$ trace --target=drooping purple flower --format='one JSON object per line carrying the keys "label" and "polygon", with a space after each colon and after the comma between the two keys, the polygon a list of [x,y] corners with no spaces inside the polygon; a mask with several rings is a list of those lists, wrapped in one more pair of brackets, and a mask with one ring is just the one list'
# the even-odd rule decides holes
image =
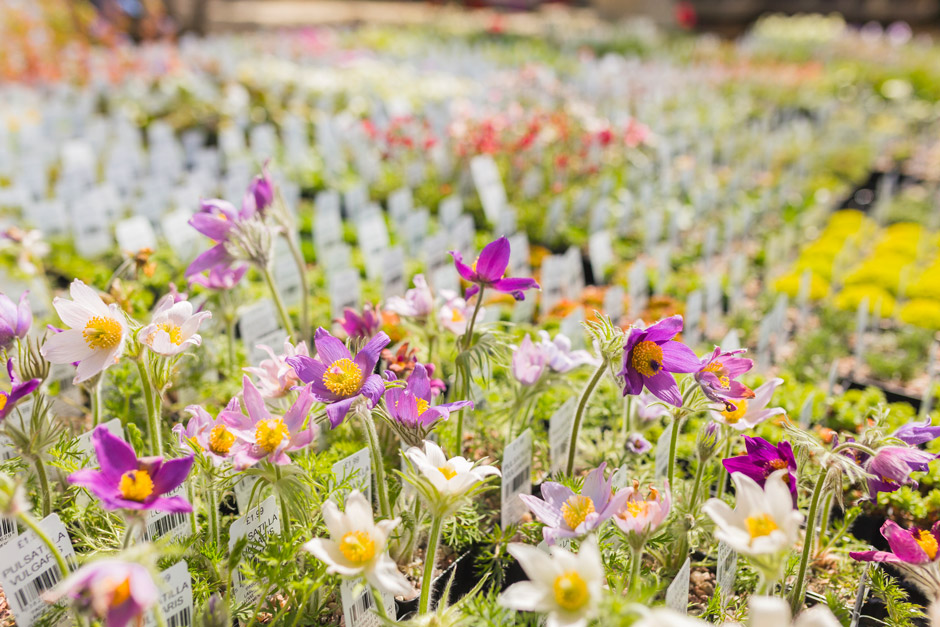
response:
{"label": "drooping purple flower", "polygon": [[886,520],[881,529],[881,533],[888,542],[890,552],[874,550],[849,553],[852,558],[861,561],[891,564],[902,572],[906,578],[918,586],[929,598],[936,599],[940,598],[940,537],[940,521],[936,522],[930,530],[914,527],[905,530],[892,520]]}
{"label": "drooping purple flower", "polygon": [[940,437],[940,426],[932,426],[929,415],[922,423],[912,422],[902,426],[894,433],[894,437],[899,439],[912,446],[915,446],[927,443],[939,437]]}
{"label": "drooping purple flower", "polygon": [[297,398],[283,416],[275,416],[270,413],[260,393],[247,375],[243,377],[243,389],[242,396],[247,415],[238,410],[232,411],[227,409],[221,412],[219,417],[245,446],[236,447],[231,451],[234,467],[239,470],[247,468],[265,459],[276,465],[286,465],[292,463],[286,453],[304,448],[310,445],[316,437],[317,429],[315,423],[303,428],[314,398],[308,385],[302,388]]}
{"label": "drooping purple flower", "polygon": [[361,314],[350,308],[345,308],[343,314],[343,318],[335,320],[342,328],[347,335],[352,338],[368,339],[374,336],[378,332],[381,327],[382,320],[380,311],[370,304],[366,304]]}
{"label": "drooping purple flower", "polygon": [[32,379],[25,381],[21,381],[16,374],[13,367],[13,359],[7,360],[7,371],[12,385],[11,392],[0,391],[0,421],[4,420],[14,408],[20,400],[32,393],[41,383],[41,379]]}
{"label": "drooping purple flower", "polygon": [[875,455],[869,458],[864,464],[864,468],[870,476],[868,479],[869,495],[870,500],[876,500],[878,492],[894,492],[904,485],[911,485],[916,488],[918,484],[911,476],[913,471],[927,471],[929,463],[940,456],[929,453],[916,448],[899,446],[886,446],[878,449]]}
{"label": "drooping purple flower", "polygon": [[642,454],[647,452],[652,449],[652,445],[641,433],[632,433],[627,440],[626,447],[632,454]]}
{"label": "drooping purple flower", "polygon": [[176,489],[187,477],[193,464],[194,456],[165,460],[161,457],[150,457],[138,458],[130,444],[110,433],[106,427],[99,425],[93,433],[91,438],[101,470],[83,469],[71,474],[68,478],[69,482],[89,490],[100,500],[104,508],[109,510],[126,509],[192,513],[192,506],[181,496],[166,497],[162,496]]}
{"label": "drooping purple flower", "polygon": [[504,293],[509,293],[517,300],[524,300],[524,291],[530,289],[540,289],[539,284],[532,278],[516,278],[504,277],[510,258],[510,245],[508,239],[504,236],[485,246],[475,262],[470,266],[464,265],[462,254],[458,251],[450,251],[455,263],[456,269],[463,279],[473,284],[466,290],[465,299],[469,299],[483,288],[488,287]]}
{"label": "drooping purple flower", "polygon": [[0,292],[0,348],[9,349],[16,338],[24,339],[28,332],[32,321],[32,317],[27,291],[22,294],[17,305],[4,294]]}
{"label": "drooping purple flower", "polygon": [[236,260],[227,249],[226,245],[231,235],[239,229],[239,221],[243,218],[232,204],[224,200],[218,199],[201,201],[200,209],[188,222],[193,228],[213,241],[216,244],[197,256],[187,268],[184,274],[187,278],[218,267],[228,267]]}
{"label": "drooping purple flower", "polygon": [[695,375],[695,380],[700,386],[706,397],[715,402],[723,403],[728,411],[733,411],[736,406],[731,400],[754,398],[755,394],[749,387],[735,379],[750,370],[754,364],[753,360],[736,356],[746,352],[746,348],[723,353],[721,348],[716,346],[713,352],[701,360],[701,368]]}
{"label": "drooping purple flower", "polygon": [[393,419],[407,427],[429,427],[441,420],[447,420],[451,412],[467,408],[473,408],[473,402],[468,400],[457,401],[434,406],[430,404],[432,396],[431,380],[428,375],[428,371],[424,364],[418,363],[409,377],[404,388],[398,387],[392,387],[386,391],[386,404]]}
{"label": "drooping purple flower", "polygon": [[104,627],[125,627],[132,624],[143,624],[146,612],[159,600],[160,592],[150,572],[143,565],[114,559],[104,559],[85,564],[42,597],[48,602],[55,603],[66,596],[76,603],[83,614],[89,614],[103,621]]}
{"label": "drooping purple flower", "polygon": [[795,508],[797,501],[797,489],[795,472],[797,468],[796,461],[790,443],[785,441],[775,446],[763,438],[744,436],[747,454],[722,460],[723,465],[729,474],[738,472],[746,475],[763,487],[767,478],[776,471],[786,469],[789,473],[783,478],[790,490]]}
{"label": "drooping purple flower", "polygon": [[215,265],[209,270],[208,275],[202,273],[187,277],[190,285],[199,285],[215,291],[225,291],[230,290],[236,286],[248,270],[248,265],[233,266],[225,265]]}
{"label": "drooping purple flower", "polygon": [[629,497],[629,492],[624,489],[614,495],[612,487],[612,480],[603,478],[606,462],[590,472],[585,479],[580,493],[576,493],[564,484],[548,481],[543,483],[541,487],[542,498],[524,494],[519,496],[533,514],[544,524],[543,537],[550,546],[560,538],[570,538],[582,536],[597,528],[621,509]]}
{"label": "drooping purple flower", "polygon": [[385,388],[381,377],[373,372],[383,348],[390,343],[390,338],[383,332],[378,333],[353,357],[344,344],[321,327],[316,330],[314,341],[317,354],[315,358],[300,355],[286,359],[301,380],[310,384],[315,400],[327,404],[326,411],[333,429],[342,423],[356,398],[361,395],[367,398],[373,407],[383,395]]}
{"label": "drooping purple flower", "polygon": [[515,379],[524,386],[532,386],[540,379],[546,367],[548,360],[547,354],[526,335],[513,353],[511,360],[511,371]]}
{"label": "drooping purple flower", "polygon": [[262,174],[255,177],[250,184],[246,193],[246,197],[243,203],[243,208],[253,205],[255,212],[263,213],[266,209],[272,205],[275,195],[273,182],[268,171],[266,162],[262,168]]}
{"label": "drooping purple flower", "polygon": [[683,404],[676,380],[671,373],[686,373],[697,372],[701,367],[699,360],[693,351],[683,344],[673,339],[683,328],[682,316],[676,315],[664,319],[645,329],[632,328],[624,349],[623,368],[617,375],[624,378],[625,382],[623,394],[638,395],[645,387],[656,397],[677,407]]}

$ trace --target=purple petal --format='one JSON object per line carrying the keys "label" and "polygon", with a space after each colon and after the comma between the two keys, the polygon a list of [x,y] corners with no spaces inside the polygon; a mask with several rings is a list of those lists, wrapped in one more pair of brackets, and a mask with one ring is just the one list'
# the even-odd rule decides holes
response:
{"label": "purple petal", "polygon": [[350,398],[341,400],[327,405],[326,412],[330,422],[331,428],[335,428],[343,422],[350,408],[356,398],[355,396]]}
{"label": "purple petal", "polygon": [[449,251],[454,260],[455,266],[458,272],[463,279],[469,282],[474,282],[478,281],[478,276],[470,267],[463,263],[462,253],[456,251]]}
{"label": "purple petal", "polygon": [[696,372],[701,369],[701,364],[699,359],[693,351],[685,345],[679,342],[673,341],[668,341],[660,345],[663,353],[663,369],[670,372],[683,373],[689,373]]}
{"label": "purple petal", "polygon": [[362,370],[362,374],[366,375],[373,372],[380,356],[382,349],[386,347],[391,341],[388,335],[383,332],[378,332],[358,353],[354,361]]}
{"label": "purple petal", "polygon": [[374,374],[372,375],[368,376],[361,389],[361,393],[370,400],[373,407],[375,405],[385,392],[385,387],[381,376]]}
{"label": "purple petal", "polygon": [[268,419],[272,416],[265,406],[263,398],[258,390],[246,374],[243,378],[243,398],[248,415],[255,422]]}
{"label": "purple petal", "polygon": [[675,379],[670,373],[664,369],[652,376],[643,378],[645,384],[650,393],[662,400],[677,407],[682,407],[682,398]]}
{"label": "purple petal", "polygon": [[560,527],[564,524],[564,520],[559,510],[552,507],[544,501],[534,496],[526,494],[520,494],[519,497],[530,511],[542,522],[550,527]]}
{"label": "purple petal", "polygon": [[191,455],[187,457],[165,460],[158,471],[152,478],[155,494],[165,494],[177,488],[187,477],[193,465],[194,457]]}
{"label": "purple petal", "polygon": [[287,357],[285,360],[294,370],[299,379],[305,383],[321,382],[327,368],[322,362],[306,356],[297,356]]}
{"label": "purple petal", "polygon": [[887,520],[883,525],[881,529],[882,534],[888,542],[893,553],[902,561],[915,564],[925,563],[931,560],[924,550],[914,538],[911,532],[902,528],[892,520]]}
{"label": "purple petal", "polygon": [[322,363],[327,367],[337,361],[344,359],[352,359],[350,352],[342,342],[333,336],[325,329],[321,327],[316,330],[314,341],[317,355]]}
{"label": "purple petal", "polygon": [[524,300],[524,296],[523,291],[530,289],[540,289],[539,285],[534,279],[528,278],[506,278],[495,281],[492,285],[493,288],[504,293],[511,293],[516,300]]}
{"label": "purple petal", "polygon": [[226,250],[224,244],[219,244],[212,247],[201,254],[188,266],[185,272],[185,276],[188,277],[199,274],[206,270],[219,265],[226,265],[232,261],[232,259]]}
{"label": "purple petal", "polygon": [[309,387],[305,387],[301,391],[298,397],[291,406],[284,416],[283,421],[291,433],[295,433],[302,428],[310,409],[314,401],[314,398]]}
{"label": "purple petal", "polygon": [[423,364],[417,363],[412,373],[408,378],[407,383],[407,389],[418,398],[430,401],[431,393],[430,380],[428,376],[426,367]]}
{"label": "purple petal", "polygon": [[479,292],[480,288],[479,284],[474,283],[474,284],[467,288],[464,294],[464,300],[467,301]]}
{"label": "purple petal", "polygon": [[683,330],[683,320],[681,315],[675,315],[664,319],[651,326],[645,330],[646,337],[644,339],[648,341],[658,342],[657,343],[671,340]]}
{"label": "purple petal", "polygon": [[148,509],[165,512],[178,513],[191,513],[193,510],[192,505],[184,498],[180,496],[174,496],[172,497],[159,497],[148,504]]}
{"label": "purple petal", "polygon": [[188,221],[190,225],[202,234],[217,242],[221,242],[227,239],[234,223],[227,219],[220,218],[219,214],[197,213]]}
{"label": "purple petal", "polygon": [[504,275],[510,259],[510,245],[508,239],[503,236],[485,246],[479,256],[476,265],[476,273],[482,280],[488,283],[492,283],[500,279]]}
{"label": "purple petal", "polygon": [[132,447],[128,443],[114,435],[103,425],[99,425],[92,434],[92,441],[99,463],[102,472],[110,482],[116,485],[125,472],[138,469],[139,465],[138,459]]}

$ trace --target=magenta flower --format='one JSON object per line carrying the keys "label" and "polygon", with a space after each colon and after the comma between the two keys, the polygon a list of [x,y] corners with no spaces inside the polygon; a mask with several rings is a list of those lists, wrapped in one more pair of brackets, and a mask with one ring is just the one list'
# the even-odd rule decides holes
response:
{"label": "magenta flower", "polygon": [[368,339],[372,337],[380,330],[382,321],[381,312],[370,304],[366,304],[361,315],[352,309],[345,307],[342,318],[335,321],[341,326],[348,337],[355,338]]}
{"label": "magenta flower", "polygon": [[518,347],[516,347],[511,359],[511,370],[515,379],[524,386],[532,386],[540,379],[549,361],[548,356],[541,346],[534,343],[527,334]]}
{"label": "magenta flower", "polygon": [[386,403],[390,414],[394,420],[403,425],[410,428],[420,427],[427,428],[442,420],[447,420],[451,412],[474,406],[472,401],[464,400],[433,406],[430,403],[432,396],[431,382],[426,366],[418,362],[407,380],[404,388],[398,387],[392,387],[386,391]]}
{"label": "magenta flower", "polygon": [[695,373],[695,378],[706,397],[715,402],[723,403],[728,411],[732,411],[737,407],[733,400],[754,398],[755,394],[750,388],[735,379],[739,376],[751,370],[754,364],[753,360],[736,356],[747,351],[743,349],[726,352],[722,352],[720,347],[716,346],[712,354],[702,359],[701,364],[701,369]]}
{"label": "magenta flower", "polygon": [[541,487],[542,499],[531,495],[523,494],[519,496],[532,513],[544,524],[543,537],[550,546],[560,538],[572,538],[582,536],[597,528],[621,509],[629,496],[628,491],[613,493],[611,480],[604,478],[605,461],[597,468],[591,471],[585,479],[580,494],[559,483],[548,481],[543,483]]}
{"label": "magenta flower", "polygon": [[160,592],[149,571],[140,564],[111,559],[103,559],[86,564],[72,574],[43,596],[48,603],[56,603],[65,596],[76,603],[83,614],[89,614],[103,621],[104,627],[125,627],[132,624],[139,625],[144,624],[145,613],[159,600]]}
{"label": "magenta flower", "polygon": [[216,244],[198,256],[186,269],[184,276],[189,277],[217,267],[228,267],[235,259],[225,247],[232,235],[238,231],[240,221],[254,213],[251,209],[244,207],[240,213],[230,202],[219,199],[212,199],[201,202],[200,209],[189,221],[190,225],[202,234],[213,240]]}
{"label": "magenta flower", "polygon": [[871,500],[876,500],[879,492],[895,492],[903,485],[911,485],[916,488],[918,483],[910,477],[913,471],[927,471],[929,463],[940,456],[929,453],[916,448],[896,446],[887,446],[878,449],[875,455],[869,458],[865,463],[864,468],[869,475],[868,484]]}
{"label": "magenta flower", "polygon": [[905,529],[888,519],[881,528],[881,533],[889,544],[890,552],[871,550],[873,551],[849,552],[852,558],[861,561],[891,564],[903,572],[906,577],[916,584],[929,596],[935,599],[940,598],[940,540],[940,522],[936,522],[930,530],[917,528]]}
{"label": "magenta flower", "polygon": [[104,508],[110,510],[124,509],[192,513],[192,506],[184,498],[177,496],[166,498],[161,495],[171,492],[181,485],[188,475],[193,464],[194,456],[165,460],[161,457],[150,457],[138,458],[130,444],[112,434],[103,425],[99,425],[92,434],[92,441],[100,466],[100,470],[84,469],[71,474],[68,478],[69,482],[89,490],[100,500]]}
{"label": "magenta flower", "polygon": [[28,292],[24,292],[20,297],[18,305],[13,303],[11,299],[4,294],[0,292],[0,348],[9,349],[16,338],[22,339],[26,337],[32,322],[32,317],[28,297]]}
{"label": "magenta flower", "polygon": [[298,397],[282,417],[272,416],[265,404],[263,397],[247,375],[243,378],[243,390],[242,395],[247,415],[238,410],[232,411],[226,410],[220,413],[219,417],[229,428],[232,434],[246,445],[234,447],[232,451],[234,467],[238,470],[243,470],[265,459],[277,465],[286,465],[292,462],[286,453],[304,448],[316,438],[317,429],[314,424],[304,427],[307,415],[314,401],[314,397],[308,386],[302,388]]}
{"label": "magenta flower", "polygon": [[915,446],[927,443],[939,437],[940,437],[940,426],[931,426],[931,417],[926,417],[923,423],[911,422],[899,428],[894,434],[895,437],[903,441],[908,445]]}
{"label": "magenta flower", "polygon": [[682,406],[682,399],[675,379],[671,373],[686,373],[697,372],[701,367],[700,361],[693,351],[683,344],[673,339],[683,328],[682,316],[676,315],[664,319],[645,329],[632,328],[624,349],[623,368],[617,375],[625,378],[624,394],[639,395],[644,386],[656,397],[677,407]]}
{"label": "magenta flower", "polygon": [[797,490],[795,473],[797,465],[790,443],[785,441],[775,446],[763,438],[744,436],[747,454],[722,460],[723,465],[729,474],[741,473],[749,477],[763,487],[767,478],[776,471],[785,469],[789,471],[784,479],[790,490],[795,508],[797,501]]}
{"label": "magenta flower", "polygon": [[273,182],[267,170],[267,161],[262,168],[262,174],[255,177],[250,184],[246,193],[246,197],[243,203],[243,212],[248,207],[253,205],[255,212],[262,213],[273,204],[275,192]]}
{"label": "magenta flower", "polygon": [[41,383],[41,379],[31,379],[27,381],[21,381],[17,376],[13,367],[13,359],[7,360],[7,371],[12,385],[11,392],[0,391],[0,422],[7,417],[21,399],[27,396],[37,389]]}
{"label": "magenta flower", "polygon": [[301,381],[309,383],[315,400],[327,404],[326,411],[333,429],[342,423],[354,401],[361,395],[367,398],[373,407],[383,395],[385,388],[381,377],[373,372],[382,350],[391,340],[384,332],[377,333],[358,353],[354,359],[344,344],[321,327],[316,330],[314,341],[317,354],[316,358],[301,356],[290,357],[286,360],[294,369]]}
{"label": "magenta flower", "polygon": [[207,276],[201,273],[193,276],[188,275],[188,281],[190,285],[198,285],[216,291],[226,291],[230,290],[236,286],[248,270],[248,265],[242,265],[235,267],[224,265],[214,265],[209,271]]}
{"label": "magenta flower", "polygon": [[530,289],[540,289],[539,284],[532,278],[504,278],[510,257],[510,245],[508,239],[504,236],[485,246],[475,262],[470,267],[463,263],[462,254],[458,251],[450,251],[455,263],[456,269],[462,278],[473,284],[466,290],[465,299],[469,299],[483,288],[490,287],[504,293],[509,293],[517,300],[524,300],[524,291]]}
{"label": "magenta flower", "polygon": [[[186,408],[191,417],[185,427],[180,423],[173,427],[173,432],[177,434],[180,444],[188,446],[194,450],[204,453],[211,459],[214,465],[220,465],[227,459],[233,457],[237,451],[245,446],[237,437],[225,422],[221,411],[219,416],[213,419],[205,409],[197,405],[191,405]],[[241,413],[241,408],[237,397],[234,397],[225,408],[224,412]]]}

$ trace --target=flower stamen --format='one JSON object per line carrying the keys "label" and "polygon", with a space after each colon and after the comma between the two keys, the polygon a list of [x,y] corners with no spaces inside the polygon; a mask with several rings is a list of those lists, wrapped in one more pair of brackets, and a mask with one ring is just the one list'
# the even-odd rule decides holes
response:
{"label": "flower stamen", "polygon": [[587,516],[595,511],[595,507],[593,502],[588,496],[573,494],[565,502],[561,508],[563,518],[570,529],[574,530],[585,520]]}
{"label": "flower stamen", "polygon": [[111,317],[95,316],[88,321],[82,332],[83,337],[89,348],[96,350],[110,350],[120,343],[122,336],[122,328],[119,321]]}
{"label": "flower stamen", "polygon": [[589,594],[586,582],[576,571],[568,571],[556,577],[553,584],[553,590],[556,603],[565,610],[574,611],[584,606],[589,600]]}
{"label": "flower stamen", "polygon": [[641,341],[636,344],[631,352],[630,363],[632,368],[645,377],[651,377],[657,374],[662,370],[663,364],[663,352],[661,346],[651,341]]}
{"label": "flower stamen", "polygon": [[153,482],[148,472],[142,469],[126,471],[121,477],[119,484],[119,489],[123,497],[128,500],[139,502],[143,501],[153,494],[154,486]]}
{"label": "flower stamen", "polygon": [[346,532],[339,541],[339,549],[345,558],[351,562],[358,565],[366,563],[373,559],[375,555],[375,544],[369,534],[360,530]]}
{"label": "flower stamen", "polygon": [[363,375],[361,369],[355,362],[348,358],[342,358],[332,363],[323,375],[323,383],[326,388],[338,396],[347,397],[351,396],[359,391],[362,385],[363,379]]}
{"label": "flower stamen", "polygon": [[284,439],[290,435],[287,425],[279,418],[273,418],[265,420],[261,420],[257,423],[255,435],[256,444],[263,450],[268,453],[274,452]]}

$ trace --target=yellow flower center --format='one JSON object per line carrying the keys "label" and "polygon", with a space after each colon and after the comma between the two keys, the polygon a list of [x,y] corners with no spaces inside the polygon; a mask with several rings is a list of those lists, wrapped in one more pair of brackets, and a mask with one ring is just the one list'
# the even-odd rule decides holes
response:
{"label": "yellow flower center", "polygon": [[448,481],[457,475],[457,473],[452,467],[448,466],[442,466],[437,468],[444,476]]}
{"label": "yellow flower center", "polygon": [[182,343],[181,330],[181,326],[168,322],[166,323],[157,324],[157,328],[164,331],[168,334],[170,341],[174,344],[178,346]]}
{"label": "yellow flower center", "polygon": [[140,502],[152,495],[154,488],[153,482],[148,472],[142,469],[126,471],[121,477],[119,484],[119,489],[123,497],[128,500]]}
{"label": "yellow flower center", "polygon": [[[416,398],[417,412],[419,416],[423,414],[429,407],[429,402],[421,398]],[[0,406],[0,409],[2,409],[2,406]]]}
{"label": "yellow flower center", "polygon": [[[628,513],[634,518],[648,514],[650,507],[650,505],[648,501],[631,500],[626,503],[625,507],[626,513]],[[625,518],[625,515],[620,517]]]}
{"label": "yellow flower center", "polygon": [[477,266],[479,261],[479,257],[477,257],[474,261],[471,266],[472,271],[475,273],[477,272]]}
{"label": "yellow flower center", "polygon": [[125,578],[122,582],[118,583],[112,590],[111,607],[115,607],[119,606],[128,600],[131,596],[130,583],[130,578]]}
{"label": "yellow flower center", "polygon": [[359,366],[349,358],[343,358],[332,363],[323,375],[323,383],[325,387],[333,393],[339,396],[346,397],[351,396],[360,390],[363,380],[363,375]]}
{"label": "yellow flower center", "polygon": [[583,607],[589,600],[589,594],[586,582],[576,571],[569,571],[556,577],[553,586],[554,595],[556,603],[565,610],[574,611]]}
{"label": "yellow flower center", "polygon": [[209,450],[217,455],[224,456],[228,454],[236,439],[234,435],[230,432],[225,424],[219,424],[211,429],[208,442],[209,446]]}
{"label": "yellow flower center", "polygon": [[723,363],[718,361],[708,364],[703,370],[703,372],[710,372],[716,374],[717,377],[722,387],[727,388],[730,386],[730,379],[727,374],[723,374],[724,370]]}
{"label": "yellow flower center", "polygon": [[748,405],[748,401],[744,399],[735,399],[736,407],[733,411],[722,410],[721,413],[727,424],[735,424],[741,420],[747,411]]}
{"label": "yellow flower center", "polygon": [[375,555],[376,551],[374,542],[366,532],[357,530],[348,532],[342,536],[339,542],[339,550],[347,560],[355,564],[360,565],[369,562]]}
{"label": "yellow flower center", "polygon": [[97,350],[101,349],[106,350],[112,349],[120,343],[122,336],[122,328],[118,320],[110,317],[95,316],[88,321],[82,333],[84,339],[89,348]]}
{"label": "yellow flower center", "polygon": [[631,353],[630,364],[632,368],[643,376],[650,377],[657,374],[661,371],[663,363],[663,352],[661,347],[653,341],[641,341],[636,344]]}
{"label": "yellow flower center", "polygon": [[4,392],[0,392],[0,411],[2,411],[5,407],[8,401],[8,394]]}
{"label": "yellow flower center", "polygon": [[930,560],[936,559],[938,552],[938,542],[934,534],[927,530],[918,529],[913,531],[913,535],[915,540],[924,551]]}
{"label": "yellow flower center", "polygon": [[564,520],[570,529],[575,529],[584,521],[587,516],[595,511],[595,507],[593,502],[589,497],[575,494],[570,496],[562,506],[561,509]]}
{"label": "yellow flower center", "polygon": [[747,517],[745,523],[752,540],[761,537],[769,535],[779,528],[773,519],[769,514],[758,514],[758,515]]}
{"label": "yellow flower center", "polygon": [[465,317],[462,312],[458,309],[454,307],[451,314],[451,322],[461,322],[465,320]]}
{"label": "yellow flower center", "polygon": [[256,444],[267,453],[273,452],[289,434],[289,430],[281,418],[271,418],[257,422],[255,436]]}

